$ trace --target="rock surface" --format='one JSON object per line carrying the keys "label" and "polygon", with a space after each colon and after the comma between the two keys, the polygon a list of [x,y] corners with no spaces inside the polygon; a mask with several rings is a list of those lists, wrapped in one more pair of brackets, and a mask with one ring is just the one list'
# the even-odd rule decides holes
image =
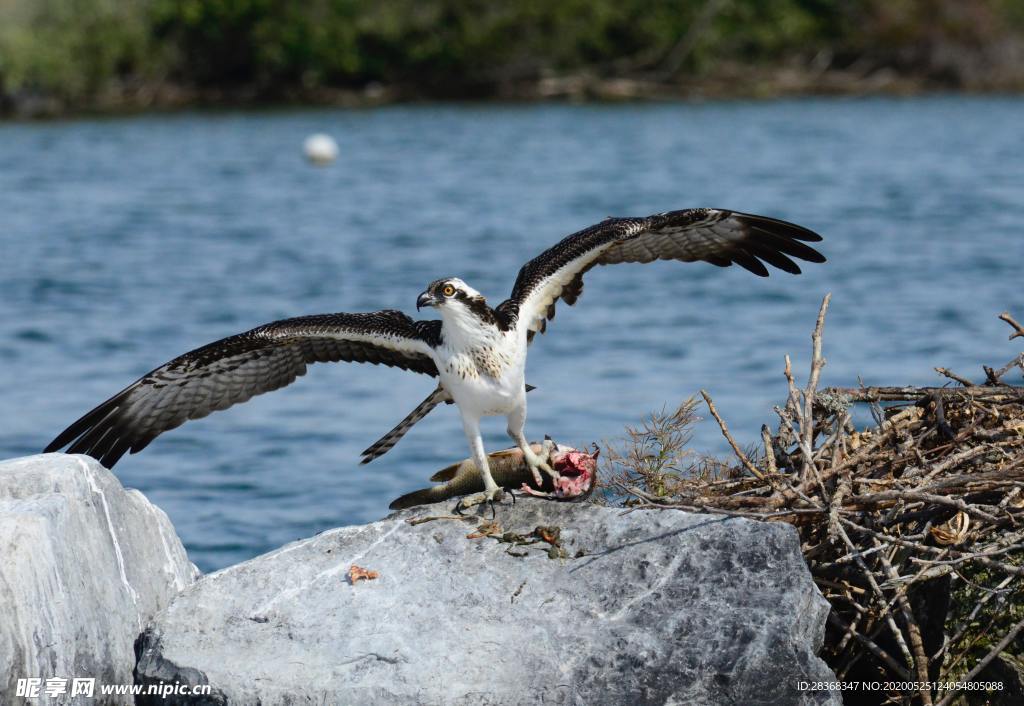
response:
{"label": "rock surface", "polygon": [[[68,678],[95,678],[97,697],[100,684],[132,684],[135,660],[134,641],[152,616],[195,579],[197,573],[166,515],[137,491],[124,489],[114,476],[90,457],[51,454],[0,462],[0,667],[0,704],[27,703],[15,694],[18,678]],[[70,700],[67,694],[51,700],[44,695],[28,703],[134,703],[130,696]]]}
{"label": "rock surface", "polygon": [[[467,539],[475,524],[443,519],[412,526],[408,518],[449,514],[450,503],[422,506],[365,526],[335,529],[199,579],[159,614],[143,637],[136,679],[144,684],[161,681],[211,685],[213,693],[203,701],[153,701],[162,704],[560,704],[783,704],[840,703],[838,694],[798,692],[797,680],[832,680],[835,676],[817,656],[829,607],[812,582],[792,527],[671,511],[622,511],[589,504],[573,505],[521,497],[514,507],[500,506],[496,518],[504,530],[526,535],[540,525],[559,527],[567,559],[549,558],[547,544],[517,547],[490,537]],[[347,570],[354,564],[380,573],[379,578],[349,583]]]}

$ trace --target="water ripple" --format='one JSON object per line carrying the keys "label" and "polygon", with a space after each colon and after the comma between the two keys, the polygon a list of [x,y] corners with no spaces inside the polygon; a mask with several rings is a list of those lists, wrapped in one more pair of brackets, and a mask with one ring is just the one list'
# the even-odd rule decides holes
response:
{"label": "water ripple", "polygon": [[[623,425],[707,388],[743,445],[752,442],[786,392],[780,373],[785,353],[806,365],[809,330],[822,294],[835,294],[826,334],[825,384],[935,383],[936,364],[978,377],[977,363],[1003,362],[1013,354],[997,312],[1024,309],[1016,263],[1020,261],[1024,163],[1005,156],[1020,153],[1020,98],[932,98],[907,100],[813,100],[683,105],[417,107],[180,115],[0,126],[0,388],[3,392],[0,458],[37,451],[68,423],[152,367],[188,349],[275,318],[313,312],[399,308],[411,313],[423,284],[456,273],[498,302],[507,294],[519,266],[563,235],[605,218],[700,205],[731,207],[795,220],[825,234],[829,265],[762,280],[739,270],[669,263],[593,270],[577,307],[561,306],[549,332],[531,349],[529,435],[578,444],[621,436]],[[359,467],[359,451],[400,419],[434,387],[431,380],[371,366],[314,366],[298,384],[172,432],[117,466],[118,475],[167,510],[199,566],[214,569],[331,526],[377,519],[394,496],[420,486],[435,469],[467,454],[456,411],[446,406],[421,423],[390,455]],[[312,169],[299,158],[302,139],[312,132],[331,132],[341,143],[341,159],[329,169]],[[727,451],[716,426],[702,422],[692,443],[700,450]],[[502,420],[488,420],[484,429],[489,446],[507,446]]]}

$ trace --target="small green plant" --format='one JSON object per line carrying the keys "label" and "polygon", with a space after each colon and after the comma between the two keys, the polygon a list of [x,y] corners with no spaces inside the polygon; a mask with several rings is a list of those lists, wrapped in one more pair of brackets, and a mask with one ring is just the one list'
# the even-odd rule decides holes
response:
{"label": "small green plant", "polygon": [[602,477],[607,478],[604,484],[614,489],[624,486],[641,488],[647,493],[662,498],[675,496],[687,479],[692,478],[700,465],[687,446],[692,437],[692,425],[701,419],[696,414],[697,401],[694,397],[682,402],[672,413],[665,410],[652,413],[637,426],[627,426],[624,437],[617,443],[605,443]]}

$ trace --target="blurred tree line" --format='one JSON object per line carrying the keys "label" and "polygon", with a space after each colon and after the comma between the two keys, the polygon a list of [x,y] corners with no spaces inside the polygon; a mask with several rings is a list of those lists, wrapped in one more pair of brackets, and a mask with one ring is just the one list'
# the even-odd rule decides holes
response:
{"label": "blurred tree line", "polygon": [[298,99],[323,90],[358,90],[377,85],[401,87],[403,97],[484,97],[502,94],[507,86],[528,85],[546,76],[584,72],[603,77],[635,77],[670,84],[712,76],[723,67],[813,65],[826,69],[885,69],[950,88],[998,88],[1008,70],[1013,85],[1023,62],[1024,0],[522,0],[518,2],[485,0],[0,0],[0,92],[9,107],[18,96],[43,97],[69,109],[96,107],[132,95],[139,104],[173,86],[182,96],[217,101]]}

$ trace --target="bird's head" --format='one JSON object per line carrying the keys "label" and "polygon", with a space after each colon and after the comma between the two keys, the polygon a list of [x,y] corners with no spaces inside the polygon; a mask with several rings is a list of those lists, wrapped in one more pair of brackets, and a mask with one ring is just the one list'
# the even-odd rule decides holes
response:
{"label": "bird's head", "polygon": [[483,296],[474,289],[458,278],[443,278],[433,282],[419,295],[416,304],[418,310],[425,306],[443,309],[447,307],[460,306],[470,307],[475,304],[480,303],[486,304]]}
{"label": "bird's head", "polygon": [[418,310],[425,306],[436,308],[445,320],[452,323],[461,322],[467,324],[476,321],[495,323],[495,315],[488,305],[484,296],[457,277],[436,280],[428,286],[426,290],[419,295],[416,304]]}

